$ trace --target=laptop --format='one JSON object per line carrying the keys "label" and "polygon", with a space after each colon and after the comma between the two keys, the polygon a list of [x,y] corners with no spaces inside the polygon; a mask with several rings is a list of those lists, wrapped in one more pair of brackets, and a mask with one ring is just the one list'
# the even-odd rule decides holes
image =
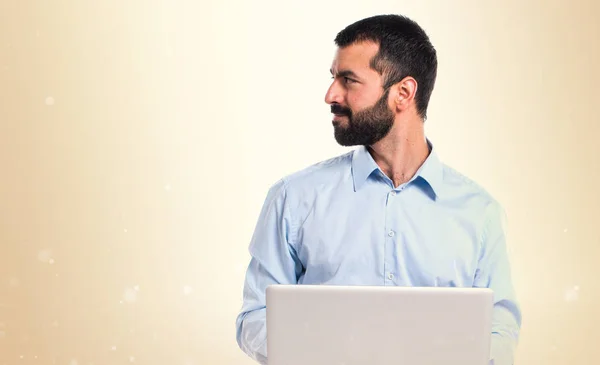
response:
{"label": "laptop", "polygon": [[490,356],[493,291],[485,288],[352,286],[324,285],[271,285],[266,291],[267,354],[269,365],[488,365]]}

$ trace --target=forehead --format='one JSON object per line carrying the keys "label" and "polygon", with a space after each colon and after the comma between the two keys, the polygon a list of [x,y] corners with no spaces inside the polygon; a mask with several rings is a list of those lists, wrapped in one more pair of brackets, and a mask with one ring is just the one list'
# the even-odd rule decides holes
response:
{"label": "forehead", "polygon": [[337,49],[332,64],[332,71],[335,73],[345,70],[351,70],[357,73],[363,73],[376,72],[370,68],[370,62],[377,53],[380,47],[376,43],[368,41],[365,42],[355,43],[345,47]]}

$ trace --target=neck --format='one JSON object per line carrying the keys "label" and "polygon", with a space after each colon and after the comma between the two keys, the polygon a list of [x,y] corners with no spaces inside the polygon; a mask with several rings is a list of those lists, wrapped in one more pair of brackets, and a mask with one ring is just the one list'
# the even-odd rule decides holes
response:
{"label": "neck", "polygon": [[[393,181],[394,187],[397,187],[404,183],[408,182],[428,157],[430,152],[425,136],[423,122],[418,120],[411,123],[396,123],[390,132],[386,137],[375,144],[367,147],[374,160],[382,171]],[[408,126],[404,128],[395,127],[399,125]]]}

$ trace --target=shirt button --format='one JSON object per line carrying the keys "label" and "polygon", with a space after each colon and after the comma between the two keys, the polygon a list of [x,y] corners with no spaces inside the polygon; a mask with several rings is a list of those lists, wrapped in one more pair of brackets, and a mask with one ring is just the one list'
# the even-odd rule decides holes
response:
{"label": "shirt button", "polygon": [[393,237],[395,234],[395,232],[393,231],[389,231],[388,235],[389,237]]}
{"label": "shirt button", "polygon": [[388,277],[391,281],[394,277],[395,276],[391,273],[390,274],[389,272]]}
{"label": "shirt button", "polygon": [[397,192],[396,194],[396,191],[392,191],[391,194],[392,196],[396,196]]}

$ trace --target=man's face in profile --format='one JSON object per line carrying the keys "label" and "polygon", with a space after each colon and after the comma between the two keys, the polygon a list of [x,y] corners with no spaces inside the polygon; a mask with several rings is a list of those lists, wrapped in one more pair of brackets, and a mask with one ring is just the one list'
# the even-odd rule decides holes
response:
{"label": "man's face in profile", "polygon": [[387,135],[393,126],[395,116],[388,104],[388,90],[382,91],[382,76],[370,67],[370,61],[377,54],[378,45],[371,42],[360,42],[338,49],[331,68],[333,80],[324,100],[331,106],[331,111],[334,115],[333,122],[335,139],[341,146],[368,145],[373,145]]}

